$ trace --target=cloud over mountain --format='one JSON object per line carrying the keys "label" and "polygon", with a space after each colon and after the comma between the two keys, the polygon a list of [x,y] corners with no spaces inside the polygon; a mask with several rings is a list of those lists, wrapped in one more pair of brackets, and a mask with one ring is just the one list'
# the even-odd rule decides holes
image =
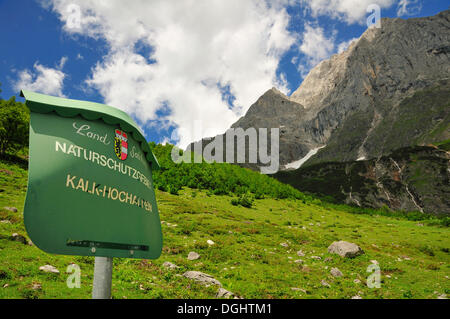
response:
{"label": "cloud over mountain", "polygon": [[[281,56],[294,44],[294,38],[287,30],[289,16],[283,6],[276,2],[229,0],[201,0],[192,5],[192,1],[180,0],[176,5],[166,0],[144,1],[111,1],[103,2],[91,0],[76,1],[55,0],[43,2],[58,14],[66,32],[106,40],[110,50],[93,68],[86,83],[99,90],[106,103],[119,107],[135,115],[141,121],[140,125],[163,125],[154,122],[158,111],[165,110],[165,124],[180,128],[178,143],[182,146],[206,133],[215,135],[226,128],[245,112],[247,107],[268,88],[275,86],[287,91],[282,77],[276,73]],[[203,130],[193,130],[194,123],[203,127]],[[234,98],[228,100],[225,93]]]}

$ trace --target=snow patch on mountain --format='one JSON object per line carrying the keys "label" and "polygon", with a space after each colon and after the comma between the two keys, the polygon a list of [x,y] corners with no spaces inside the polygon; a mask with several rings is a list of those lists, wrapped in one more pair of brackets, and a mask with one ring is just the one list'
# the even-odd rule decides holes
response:
{"label": "snow patch on mountain", "polygon": [[317,148],[315,148],[313,149],[308,152],[306,156],[298,160],[285,165],[284,169],[286,170],[291,169],[296,169],[300,168],[303,164],[313,156],[321,149],[327,146],[325,145]]}

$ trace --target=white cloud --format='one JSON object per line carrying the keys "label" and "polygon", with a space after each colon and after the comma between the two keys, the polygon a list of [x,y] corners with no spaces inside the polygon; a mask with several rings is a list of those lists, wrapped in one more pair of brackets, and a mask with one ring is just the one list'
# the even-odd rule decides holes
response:
{"label": "white cloud", "polygon": [[62,70],[63,69],[65,65],[68,60],[68,57],[64,56],[65,57],[62,57],[59,63],[58,68],[60,70]]}
{"label": "white cloud", "polygon": [[326,36],[323,28],[319,27],[314,27],[309,24],[305,24],[305,32],[304,30],[302,41],[299,47],[300,52],[302,52],[306,57],[306,61],[302,60],[297,60],[301,63],[298,68],[302,76],[305,77],[309,70],[323,60],[329,58],[335,51],[335,38],[336,32],[333,31],[333,34],[329,37]]}
{"label": "white cloud", "polygon": [[325,36],[323,28],[318,27],[314,27],[306,23],[305,27],[305,31],[303,35],[303,40],[300,46],[300,51],[306,55],[312,60],[312,64],[316,64],[322,60],[327,58],[333,53],[334,49],[334,35],[328,38]]}
{"label": "white cloud", "polygon": [[303,78],[305,78],[311,69],[324,60],[329,58],[334,54],[344,52],[353,42],[358,40],[360,38],[353,38],[347,41],[344,41],[338,44],[336,42],[337,31],[333,30],[329,36],[326,35],[324,29],[318,26],[314,27],[309,24],[305,24],[305,31],[302,40],[298,50],[306,56],[306,60],[295,57],[291,60],[291,64],[297,65],[298,70]]}
{"label": "white cloud", "polygon": [[44,66],[36,62],[33,67],[33,71],[26,69],[19,72],[17,81],[13,83],[13,87],[17,92],[23,89],[46,94],[64,97],[62,92],[63,82],[66,76],[62,69],[67,60],[67,57],[63,57],[56,68],[52,68]]}
{"label": "white cloud", "polygon": [[397,16],[408,16],[417,14],[421,11],[422,7],[422,3],[418,0],[400,0],[400,1],[397,8]]}
{"label": "white cloud", "polygon": [[362,24],[366,21],[367,13],[367,7],[371,4],[376,4],[383,8],[390,8],[395,2],[395,0],[300,0],[302,4],[306,6],[311,11],[311,15],[315,17],[323,15],[346,22],[348,24],[358,23]]}
{"label": "white cloud", "polygon": [[[136,116],[143,125],[155,125],[153,121],[157,119],[156,111],[167,104],[171,112],[163,119],[178,127],[181,132],[192,131],[194,122],[208,130],[208,134],[198,130],[191,136],[182,133],[178,144],[183,147],[193,140],[212,134],[223,133],[262,94],[274,85],[287,92],[287,83],[283,77],[278,78],[276,72],[280,58],[294,44],[294,38],[287,30],[289,16],[283,6],[287,0],[269,2],[252,0],[178,0],[174,3],[166,0],[105,1],[91,0],[47,0],[46,4],[51,6],[65,24],[64,31],[107,40],[110,48],[104,59],[96,64],[87,82],[92,87],[98,89],[108,104],[116,106]],[[73,4],[79,5],[81,14],[80,24],[75,28],[69,28],[67,22],[72,20]],[[224,101],[220,88],[227,86],[235,99],[231,107]],[[152,47],[147,56],[135,47]],[[66,10],[70,4],[72,10]]]}
{"label": "white cloud", "polygon": [[341,42],[337,47],[337,53],[341,53],[345,51],[352,43],[353,42],[359,40],[359,38],[353,38],[347,41]]}

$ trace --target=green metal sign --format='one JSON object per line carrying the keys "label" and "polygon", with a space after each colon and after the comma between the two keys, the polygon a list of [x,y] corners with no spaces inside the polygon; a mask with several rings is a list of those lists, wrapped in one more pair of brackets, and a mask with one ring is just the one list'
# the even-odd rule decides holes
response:
{"label": "green metal sign", "polygon": [[30,112],[29,180],[24,212],[25,227],[34,244],[48,253],[73,255],[136,258],[156,259],[160,256],[162,248],[161,226],[153,187],[152,170],[158,169],[159,165],[143,135],[133,120],[125,113],[117,109],[101,104],[58,98],[26,91],[22,91],[21,95],[25,97]]}

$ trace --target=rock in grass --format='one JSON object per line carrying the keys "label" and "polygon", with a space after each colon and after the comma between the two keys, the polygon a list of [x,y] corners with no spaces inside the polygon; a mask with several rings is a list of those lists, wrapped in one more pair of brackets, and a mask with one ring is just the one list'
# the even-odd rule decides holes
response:
{"label": "rock in grass", "polygon": [[176,269],[180,268],[180,267],[170,262],[167,261],[163,263],[162,266],[169,269]]}
{"label": "rock in grass", "polygon": [[223,298],[227,299],[234,298],[234,294],[232,292],[228,291],[227,290],[223,288],[219,288],[219,289],[216,295],[217,298]]}
{"label": "rock in grass", "polygon": [[362,297],[358,295],[356,295],[351,298],[352,299],[362,299]]}
{"label": "rock in grass", "polygon": [[308,292],[304,289],[303,289],[296,287],[291,287],[291,290],[294,291],[299,291],[306,294]]}
{"label": "rock in grass", "polygon": [[329,283],[324,280],[321,281],[322,286],[324,286],[330,288],[331,287]]}
{"label": "rock in grass", "polygon": [[302,272],[309,272],[312,270],[307,266],[306,265],[302,267]]}
{"label": "rock in grass", "polygon": [[49,273],[59,273],[59,270],[55,267],[51,265],[46,265],[39,267],[39,270]]}
{"label": "rock in grass", "polygon": [[14,212],[14,213],[18,212],[18,209],[15,207],[4,207],[2,208],[8,211]]}
{"label": "rock in grass", "polygon": [[332,276],[333,275],[335,277],[342,277],[343,275],[343,273],[337,268],[332,268],[330,272]]}
{"label": "rock in grass", "polygon": [[294,261],[294,263],[301,264],[305,263],[304,262],[302,259],[298,259]]}
{"label": "rock in grass", "polygon": [[207,244],[211,246],[215,244],[215,242],[211,240],[207,240]]}
{"label": "rock in grass", "polygon": [[303,250],[299,250],[298,252],[297,250],[297,254],[299,257],[303,257],[306,255],[301,251]]}
{"label": "rock in grass", "polygon": [[190,260],[196,260],[200,258],[200,255],[198,253],[194,252],[189,252],[187,259]]}
{"label": "rock in grass", "polygon": [[18,234],[19,233],[13,233],[11,237],[11,240],[19,242],[26,245],[28,243],[27,239],[23,236]]}
{"label": "rock in grass", "polygon": [[358,245],[344,241],[336,241],[338,242],[333,242],[328,248],[328,252],[340,255],[341,257],[348,258],[353,258],[362,254],[364,254],[364,252]]}
{"label": "rock in grass", "polygon": [[287,243],[284,242],[279,244],[283,247],[288,247],[289,246],[288,243]]}
{"label": "rock in grass", "polygon": [[34,290],[40,290],[42,289],[42,285],[39,283],[33,283],[31,288]]}
{"label": "rock in grass", "polygon": [[210,275],[204,273],[199,271],[188,271],[183,274],[184,278],[185,277],[196,281],[202,284],[207,286],[214,285],[222,286],[222,284],[217,280]]}

